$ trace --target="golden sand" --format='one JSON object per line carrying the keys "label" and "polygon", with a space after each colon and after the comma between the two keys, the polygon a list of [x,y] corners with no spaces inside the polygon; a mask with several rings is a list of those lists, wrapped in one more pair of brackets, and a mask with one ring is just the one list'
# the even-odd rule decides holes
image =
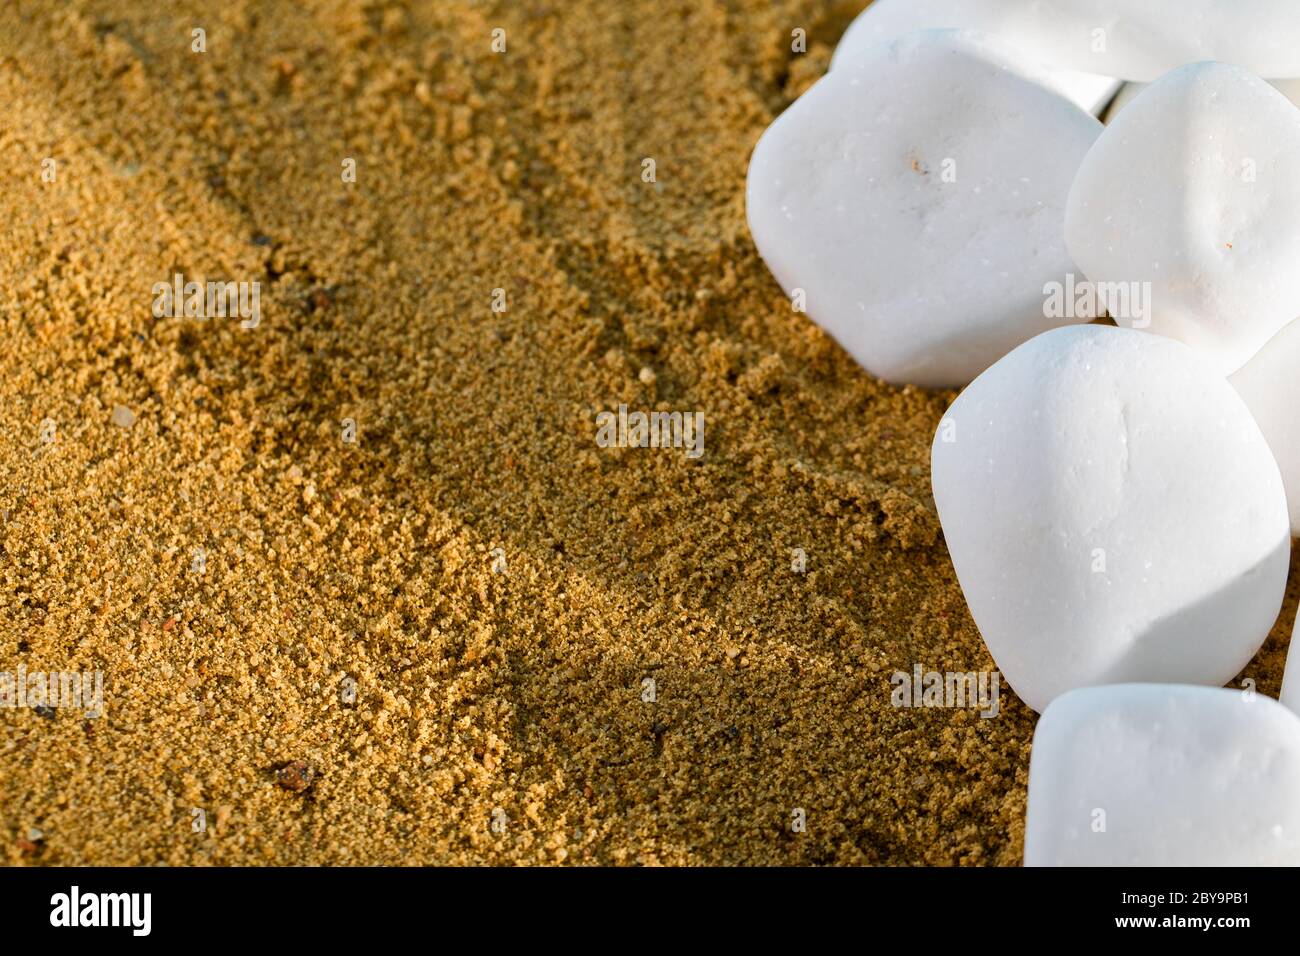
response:
{"label": "golden sand", "polygon": [[[0,5],[0,317],[4,330],[0,410],[0,670],[103,671],[105,715],[0,710],[0,860],[34,864],[787,863],[1017,864],[1033,716],[1008,690],[993,720],[969,710],[891,708],[889,676],[897,669],[986,670],[994,667],[964,605],[940,536],[927,476],[930,437],[952,395],[886,387],[866,374],[789,303],[754,252],[742,198],[749,151],[768,122],[825,70],[834,41],[860,5],[755,0],[370,3],[17,2]],[[152,286],[173,277],[261,282],[261,324],[154,317]],[[706,452],[597,446],[595,414],[618,407],[704,412]],[[1276,694],[1287,638],[1281,624],[1246,674]],[[793,28],[808,31],[807,53],[789,52]],[[193,28],[206,30],[207,52],[191,51]],[[806,574],[791,570],[795,547],[807,552]],[[356,159],[356,183],[341,181],[344,159]]]}

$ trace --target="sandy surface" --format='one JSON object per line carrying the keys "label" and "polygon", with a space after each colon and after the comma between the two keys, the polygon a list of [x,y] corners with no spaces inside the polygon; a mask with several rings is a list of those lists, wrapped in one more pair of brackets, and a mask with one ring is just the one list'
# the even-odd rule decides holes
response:
{"label": "sandy surface", "polygon": [[[968,615],[940,536],[927,476],[930,436],[952,396],[884,386],[864,373],[788,303],[756,255],[744,224],[743,187],[749,152],[766,123],[825,69],[832,44],[858,6],[768,0],[197,4],[20,2],[0,5],[0,318],[4,332],[0,411],[0,670],[103,670],[105,714],[0,710],[0,860],[12,863],[1018,863],[1033,715],[1008,692],[994,720],[967,710],[894,710],[888,676],[897,669],[984,670],[993,666]],[[705,413],[705,453],[597,447],[594,416],[618,405]],[[174,275],[261,283],[261,324],[154,317],[152,286]],[[1246,673],[1275,694],[1287,639],[1281,625]],[[808,53],[788,53],[792,28],[809,31]],[[192,28],[207,30],[207,52],[191,52]],[[792,548],[806,549],[807,573],[791,571]],[[642,181],[643,159],[655,159],[657,184]],[[112,421],[118,404],[136,416],[129,428]],[[346,157],[356,159],[356,183],[341,182]],[[490,48],[496,27],[506,29],[506,53]]]}

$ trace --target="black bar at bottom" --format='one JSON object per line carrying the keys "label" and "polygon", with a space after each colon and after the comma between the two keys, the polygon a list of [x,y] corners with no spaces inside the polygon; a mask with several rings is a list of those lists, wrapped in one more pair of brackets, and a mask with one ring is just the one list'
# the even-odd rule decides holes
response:
{"label": "black bar at bottom", "polygon": [[894,928],[927,926],[944,935],[961,929],[1014,934],[1020,920],[1049,921],[1064,937],[1199,935],[1228,944],[1255,930],[1279,932],[1294,921],[1295,875],[1285,870],[1176,870],[678,869],[196,869],[16,868],[0,870],[0,925],[7,943],[76,935],[79,942],[114,937],[124,942],[283,943],[297,949],[311,945],[364,945],[392,932],[451,933],[464,944],[479,934],[499,945],[514,935],[527,946],[606,933],[629,941],[688,922],[701,941],[715,935],[731,944],[748,937],[764,941],[769,932],[785,928],[807,937],[847,933],[864,940]]}

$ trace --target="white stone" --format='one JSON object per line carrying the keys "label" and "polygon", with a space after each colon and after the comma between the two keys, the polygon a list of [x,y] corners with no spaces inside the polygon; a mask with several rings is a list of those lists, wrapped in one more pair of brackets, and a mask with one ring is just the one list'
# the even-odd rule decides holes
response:
{"label": "white stone", "polygon": [[1075,71],[1049,69],[1047,72],[1049,85],[1059,93],[1093,116],[1099,116],[1121,89],[1122,81],[1100,75]]}
{"label": "white stone", "polygon": [[981,35],[925,30],[876,49],[831,71],[772,123],[755,148],[748,172],[747,209],[752,236],[764,260],[793,301],[806,297],[806,312],[870,372],[893,383],[943,387],[964,384],[1020,342],[1063,321],[1044,317],[1044,285],[1073,270],[1063,242],[1064,203],[1077,166],[1102,128],[1099,122],[1038,83],[1035,67],[1022,65],[1015,50]]}
{"label": "white stone", "polygon": [[111,422],[116,426],[123,428],[129,428],[133,426],[136,421],[136,415],[132,410],[121,404],[115,405],[111,414]]}
{"label": "white stone", "polygon": [[914,29],[943,27],[977,30],[1002,36],[1058,70],[1069,70],[1148,82],[1185,63],[1212,60],[1235,64],[1270,78],[1300,77],[1300,5],[1293,0],[1006,0],[877,0],[851,26],[840,43],[858,47]]}
{"label": "white stone", "polygon": [[[1236,67],[1203,62],[1180,68],[1147,87],[1111,121],[1083,162],[1070,192],[1066,218],[1066,245],[1079,268],[1094,283],[1150,283],[1149,330],[1178,339],[1205,352],[1224,375],[1236,370],[1300,311],[1300,165],[1300,111],[1271,85]],[[1119,325],[1142,326],[1131,316],[1114,316]]]}
{"label": "white stone", "polygon": [[1269,444],[1280,469],[1288,501],[1292,534],[1300,536],[1300,321],[1291,321],[1229,380],[1245,401]]}
{"label": "white stone", "polygon": [[[1149,83],[1128,82],[1123,84],[1119,91],[1107,107],[1104,117],[1106,123],[1110,123],[1122,108],[1128,105]],[[1276,79],[1267,81],[1294,104],[1300,106],[1300,79]]]}
{"label": "white stone", "polygon": [[1300,717],[1270,698],[1238,690],[1159,684],[1124,684],[1076,690],[1056,699],[1042,715],[1035,732],[1030,763],[1024,861],[1027,866],[1257,866],[1300,865]]}
{"label": "white stone", "polygon": [[1289,525],[1282,481],[1264,438],[1238,394],[1196,352],[1173,340],[1128,329],[1089,324],[1050,331],[1019,347],[973,382],[955,401],[939,425],[932,450],[932,488],[947,547],[972,615],[1004,677],[1027,705],[1040,712],[1054,697],[1076,687],[1133,680],[1221,685],[1244,667],[1265,639],[1281,606],[1289,562]]}
{"label": "white stone", "polygon": [[881,44],[891,42],[906,34],[925,29],[972,29],[996,35],[1006,32],[1008,41],[1022,47],[1023,54],[1041,65],[1049,87],[1094,115],[1106,106],[1120,86],[1120,81],[1111,77],[1065,69],[1053,69],[1046,64],[1044,54],[1034,48],[1034,38],[1026,35],[1015,26],[1021,11],[997,0],[875,0],[851,23],[834,51],[831,67],[842,64]]}
{"label": "white stone", "polygon": [[1296,642],[1297,624],[1300,624],[1300,614],[1292,624],[1292,633],[1285,665],[1282,685],[1279,697],[1280,702],[1295,712],[1300,713],[1300,664],[1296,663],[1300,658],[1300,646]]}

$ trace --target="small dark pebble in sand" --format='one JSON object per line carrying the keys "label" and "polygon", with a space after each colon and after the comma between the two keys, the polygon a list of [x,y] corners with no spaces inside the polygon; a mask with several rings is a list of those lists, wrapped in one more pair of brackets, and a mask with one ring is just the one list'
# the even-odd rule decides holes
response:
{"label": "small dark pebble in sand", "polygon": [[291,792],[300,793],[306,791],[315,780],[316,772],[311,766],[302,761],[292,761],[280,767],[276,772],[276,781],[280,787]]}

